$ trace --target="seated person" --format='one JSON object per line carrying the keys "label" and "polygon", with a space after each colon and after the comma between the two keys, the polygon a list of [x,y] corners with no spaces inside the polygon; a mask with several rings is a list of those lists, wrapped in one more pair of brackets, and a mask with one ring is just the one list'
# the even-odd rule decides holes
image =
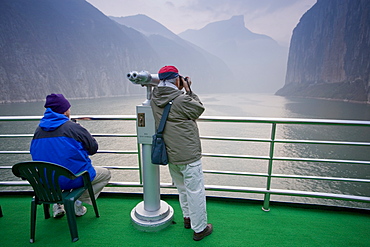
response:
{"label": "seated person", "polygon": [[[70,120],[70,102],[61,94],[52,94],[47,96],[45,106],[46,110],[34,134],[30,149],[33,161],[40,161],[51,162],[67,168],[75,174],[77,174],[83,171],[88,171],[92,182],[95,198],[97,198],[102,190],[108,183],[111,177],[110,171],[102,167],[93,167],[89,155],[95,154],[98,149],[98,143],[86,129],[79,124]],[[75,210],[76,216],[81,216],[85,214],[87,210],[82,204],[82,202],[92,205],[89,195],[86,190],[75,203]],[[83,177],[73,180],[61,177],[59,181],[62,190],[67,190],[83,186]],[[60,204],[53,204],[53,215],[55,219],[65,215],[64,206]]]}

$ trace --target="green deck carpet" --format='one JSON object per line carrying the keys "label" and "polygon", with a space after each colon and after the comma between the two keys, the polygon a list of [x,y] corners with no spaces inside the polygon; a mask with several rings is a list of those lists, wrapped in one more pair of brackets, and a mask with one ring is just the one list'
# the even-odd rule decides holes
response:
{"label": "green deck carpet", "polygon": [[167,197],[163,199],[172,206],[175,212],[175,223],[165,229],[158,232],[141,232],[131,225],[130,212],[143,198],[124,195],[112,197],[105,196],[97,200],[101,218],[95,217],[91,206],[87,206],[88,212],[85,216],[77,218],[77,222],[80,240],[75,243],[71,242],[70,235],[66,218],[45,220],[43,217],[42,206],[38,206],[38,211],[36,227],[36,239],[34,244],[29,244],[31,196],[16,196],[0,195],[0,201],[3,211],[4,217],[0,218],[0,246],[4,247],[13,246],[165,246],[329,246],[342,247],[355,246],[370,246],[370,214],[355,212],[348,212],[301,208],[278,205],[271,206],[271,212],[265,212],[261,210],[261,204],[254,203],[244,200],[221,200],[211,199],[207,200],[208,217],[214,228],[213,234],[198,242],[192,240],[193,230],[183,228],[183,221],[180,207],[176,197]]}

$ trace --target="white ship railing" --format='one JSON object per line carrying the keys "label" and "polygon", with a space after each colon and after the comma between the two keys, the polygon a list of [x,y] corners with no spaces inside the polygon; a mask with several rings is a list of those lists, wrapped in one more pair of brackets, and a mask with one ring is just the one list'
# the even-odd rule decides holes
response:
{"label": "white ship railing", "polygon": [[[321,119],[272,118],[212,117],[201,117],[197,122],[234,123],[241,123],[245,124],[249,123],[270,125],[269,138],[248,138],[232,137],[210,136],[201,136],[201,140],[218,141],[260,143],[268,143],[268,155],[264,156],[207,153],[203,153],[204,158],[211,158],[241,160],[264,160],[268,162],[267,173],[261,173],[243,172],[212,170],[204,170],[204,174],[209,174],[235,176],[258,177],[265,178],[265,185],[263,188],[257,187],[248,187],[223,185],[205,185],[207,191],[213,191],[251,193],[264,194],[263,207],[264,210],[269,210],[270,200],[270,195],[277,195],[320,198],[350,201],[357,202],[370,203],[370,198],[369,194],[361,194],[353,195],[347,194],[327,193],[316,191],[283,190],[272,187],[272,179],[285,179],[333,181],[341,183],[363,183],[370,186],[370,174],[363,174],[363,178],[326,176],[277,174],[273,172],[274,162],[282,161],[287,162],[311,162],[318,163],[351,164],[366,166],[370,165],[370,160],[337,159],[321,158],[283,157],[275,155],[275,144],[295,144],[330,145],[352,147],[370,147],[370,142],[358,141],[307,140],[278,139],[276,135],[277,126],[284,125],[337,126],[370,127],[370,121],[331,120]],[[142,187],[141,168],[141,154],[140,145],[137,145],[137,150],[99,150],[98,153],[111,154],[137,155],[138,162],[136,167],[128,166],[105,166],[113,170],[138,170],[140,179],[137,181],[127,182],[119,181],[111,181],[109,187]],[[104,121],[136,121],[136,115],[95,115],[91,116],[73,116],[73,118],[81,121],[85,120]],[[6,121],[39,121],[41,117],[37,116],[1,116],[0,123]],[[14,177],[15,181],[0,181],[0,190],[2,186],[8,189],[14,186],[28,186],[27,182],[19,181]],[[136,133],[124,134],[100,134],[92,133],[96,137],[104,137],[137,138]],[[11,138],[32,138],[33,134],[0,134],[1,141]],[[29,150],[0,150],[0,162],[2,155],[29,154]],[[0,169],[11,169],[12,164],[5,164],[1,161]],[[161,188],[175,188],[171,183],[161,183]]]}

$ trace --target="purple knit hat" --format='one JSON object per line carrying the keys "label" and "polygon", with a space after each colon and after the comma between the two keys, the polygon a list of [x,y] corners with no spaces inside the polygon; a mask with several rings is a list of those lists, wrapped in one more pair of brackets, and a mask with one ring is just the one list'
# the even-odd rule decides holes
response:
{"label": "purple knit hat", "polygon": [[71,106],[67,99],[61,94],[51,94],[46,96],[46,102],[44,106],[45,108],[49,108],[54,112],[62,114],[68,110]]}

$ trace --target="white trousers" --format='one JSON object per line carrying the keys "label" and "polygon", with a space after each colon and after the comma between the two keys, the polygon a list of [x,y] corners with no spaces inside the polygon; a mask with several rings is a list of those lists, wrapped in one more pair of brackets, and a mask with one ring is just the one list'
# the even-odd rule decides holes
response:
{"label": "white trousers", "polygon": [[[92,182],[91,181],[94,194],[96,200],[103,189],[108,183],[111,177],[111,174],[109,170],[105,168],[101,167],[95,167],[94,165],[94,168],[96,172],[96,176]],[[87,189],[80,197],[79,200],[85,203],[92,205],[92,203]]]}
{"label": "white trousers", "polygon": [[183,217],[190,217],[191,223],[191,228],[197,233],[201,232],[206,228],[207,224],[206,199],[205,194],[203,174],[201,160],[185,165],[177,165],[169,164],[169,170],[174,183],[178,190],[179,194],[179,199],[183,214]]}

